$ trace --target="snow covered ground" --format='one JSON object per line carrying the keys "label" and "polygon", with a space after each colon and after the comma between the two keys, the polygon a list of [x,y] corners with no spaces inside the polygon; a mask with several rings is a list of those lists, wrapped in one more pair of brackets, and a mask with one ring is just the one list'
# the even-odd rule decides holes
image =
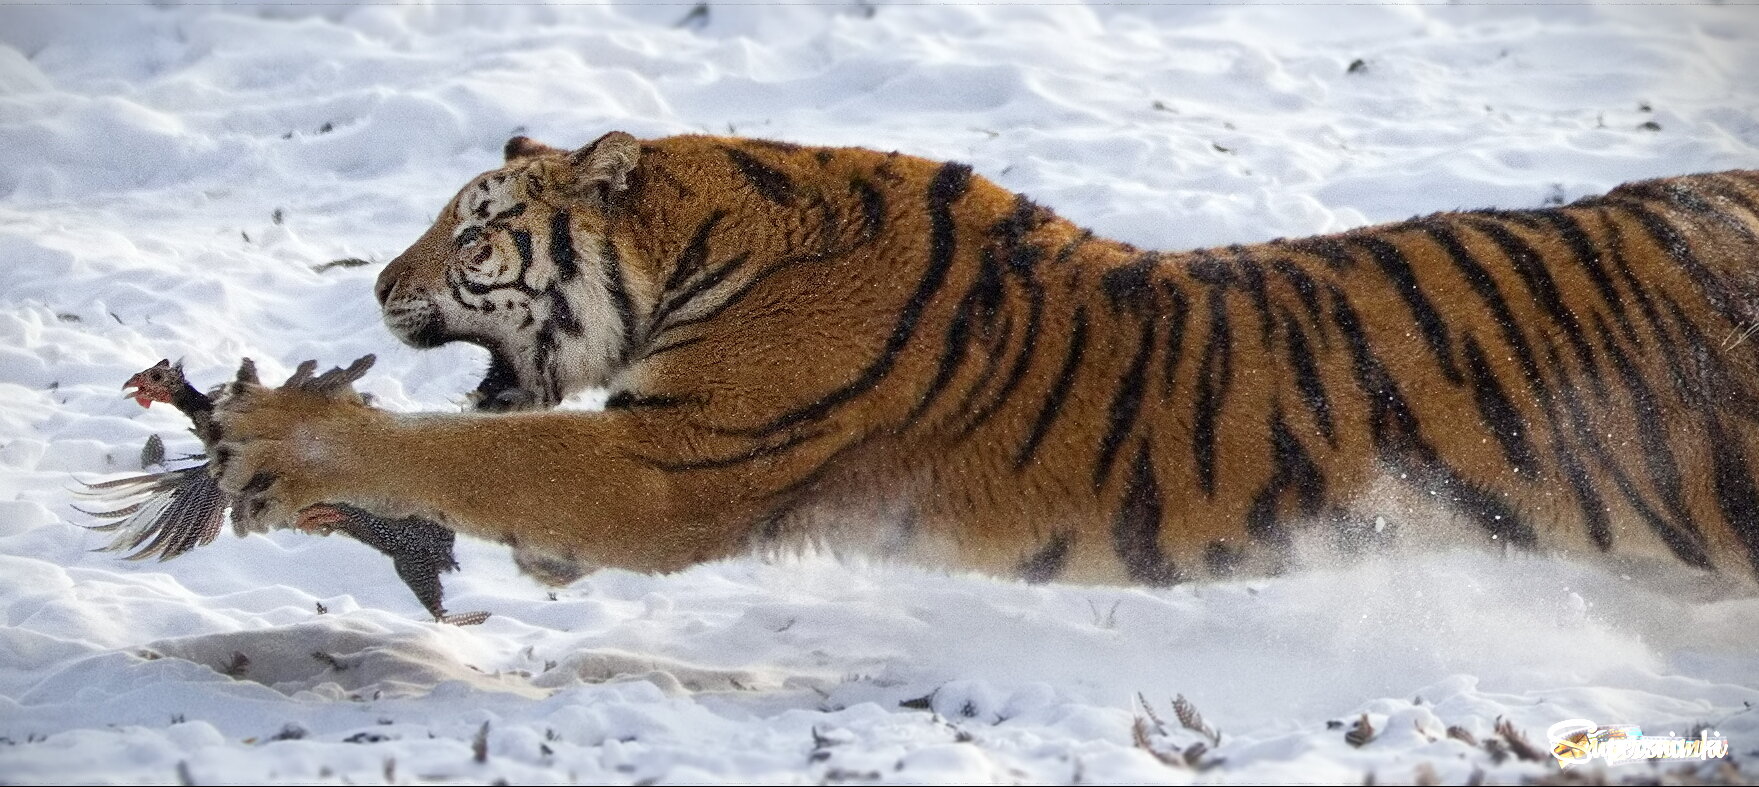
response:
{"label": "snow covered ground", "polygon": [[[818,558],[732,560],[661,578],[606,571],[552,595],[515,572],[504,548],[467,542],[448,584],[450,608],[495,612],[484,626],[432,625],[380,556],[355,542],[287,534],[223,540],[167,564],[119,562],[70,507],[72,482],[133,470],[149,434],[195,449],[179,415],[118,398],[121,381],[162,356],[183,357],[198,384],[217,382],[248,354],[276,375],[304,357],[337,364],[372,351],[381,361],[364,385],[392,409],[454,409],[486,361],[470,347],[418,352],[395,345],[380,326],[369,288],[377,267],[318,267],[345,256],[383,262],[403,249],[466,178],[493,165],[511,133],[574,146],[615,127],[643,136],[703,130],[885,148],[959,160],[1101,232],[1145,246],[1174,248],[1310,234],[1455,207],[1544,205],[1649,176],[1759,165],[1759,15],[1750,7],[1129,7],[843,4],[760,6],[710,2],[698,13],[689,5],[0,7],[0,782],[1067,782],[1466,780],[1475,769],[1501,784],[1556,772],[1555,764],[1494,755],[1445,733],[1456,725],[1482,742],[1502,717],[1540,746],[1547,726],[1572,717],[1685,734],[1703,723],[1731,738],[1738,758],[1759,757],[1759,599],[1679,592],[1680,576],[1629,578],[1590,565],[1457,554],[1391,557],[1280,578],[1156,591],[1017,583]],[[1200,738],[1173,719],[1172,696],[1184,695],[1222,735],[1195,768],[1166,762]],[[1345,735],[1365,713],[1376,734],[1358,748]]]}

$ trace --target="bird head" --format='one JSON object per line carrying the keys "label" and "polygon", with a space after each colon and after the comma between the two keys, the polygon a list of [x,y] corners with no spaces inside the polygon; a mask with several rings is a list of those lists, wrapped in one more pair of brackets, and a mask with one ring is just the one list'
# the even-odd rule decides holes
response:
{"label": "bird head", "polygon": [[167,359],[163,359],[155,365],[134,375],[123,385],[125,397],[132,398],[143,407],[150,407],[152,402],[171,403],[173,392],[182,378],[183,372],[180,362],[174,365]]}

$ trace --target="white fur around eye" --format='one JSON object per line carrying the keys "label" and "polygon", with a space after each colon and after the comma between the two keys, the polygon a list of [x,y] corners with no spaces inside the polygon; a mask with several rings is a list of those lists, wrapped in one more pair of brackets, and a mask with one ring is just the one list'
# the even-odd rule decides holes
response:
{"label": "white fur around eye", "polygon": [[468,187],[460,196],[455,212],[458,219],[466,224],[485,220],[520,203],[521,197],[516,193],[508,176],[503,174],[486,177]]}
{"label": "white fur around eye", "polygon": [[465,279],[475,284],[486,286],[501,286],[512,284],[518,272],[516,266],[510,264],[499,254],[492,253],[477,259],[473,256],[465,261],[462,271]]}

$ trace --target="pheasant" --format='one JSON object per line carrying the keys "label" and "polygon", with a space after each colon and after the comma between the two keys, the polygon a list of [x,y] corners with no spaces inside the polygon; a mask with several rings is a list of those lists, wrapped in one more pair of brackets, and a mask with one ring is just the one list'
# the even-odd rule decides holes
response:
{"label": "pheasant", "polygon": [[[155,556],[165,561],[215,540],[233,500],[219,488],[206,462],[187,467],[89,485],[95,494],[129,500],[146,497],[116,510],[85,513],[114,521],[91,529],[118,533],[104,551],[136,550],[127,559],[140,560]],[[387,519],[348,505],[332,504],[307,508],[294,527],[317,534],[339,531],[390,557],[397,574],[436,621],[464,625],[483,622],[491,613],[477,612],[448,615],[442,603],[443,591],[438,574],[458,568],[453,552],[456,534],[436,523],[422,518]],[[145,408],[156,402],[170,404],[192,420],[193,430],[210,455],[221,434],[213,416],[214,398],[189,384],[180,365],[166,360],[132,376],[123,386],[126,395]],[[312,377],[313,361],[302,364],[289,384],[321,389],[353,383],[372,365],[373,356],[368,355],[348,367]],[[238,374],[254,378],[254,364],[247,358]],[[233,531],[242,537],[247,532],[235,518]]]}

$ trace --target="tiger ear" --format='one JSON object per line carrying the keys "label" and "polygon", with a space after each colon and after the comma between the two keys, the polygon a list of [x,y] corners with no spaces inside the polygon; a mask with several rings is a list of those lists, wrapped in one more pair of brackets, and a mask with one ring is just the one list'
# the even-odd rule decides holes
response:
{"label": "tiger ear", "polygon": [[510,163],[527,158],[548,154],[565,154],[567,151],[547,145],[522,135],[510,138],[504,147],[504,157],[506,162]]}
{"label": "tiger ear", "polygon": [[615,194],[627,189],[627,175],[636,165],[640,151],[640,144],[632,135],[619,131],[612,131],[569,155],[569,162],[573,170],[576,189],[583,193],[597,192],[607,204]]}

